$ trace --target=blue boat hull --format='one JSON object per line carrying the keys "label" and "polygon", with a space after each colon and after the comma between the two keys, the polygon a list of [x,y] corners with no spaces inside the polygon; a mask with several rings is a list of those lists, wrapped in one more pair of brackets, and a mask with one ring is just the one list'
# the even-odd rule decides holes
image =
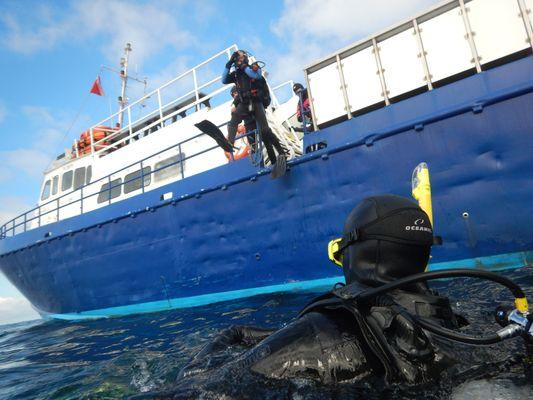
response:
{"label": "blue boat hull", "polygon": [[[283,179],[271,180],[267,171],[254,169],[247,160],[241,160],[85,214],[0,240],[0,269],[41,313],[64,318],[114,315],[197,305],[260,293],[305,288],[329,284],[339,279],[343,272],[328,261],[326,247],[328,241],[340,234],[345,216],[363,197],[383,193],[393,193],[409,197],[411,172],[418,163],[426,162],[431,170],[435,231],[444,238],[444,245],[433,249],[432,268],[464,266],[498,269],[518,267],[531,262],[533,246],[533,175],[533,60],[530,56],[338,124],[307,136],[304,145],[326,141],[327,148],[291,161],[289,173]],[[160,201],[161,193],[173,192],[173,200]]]}

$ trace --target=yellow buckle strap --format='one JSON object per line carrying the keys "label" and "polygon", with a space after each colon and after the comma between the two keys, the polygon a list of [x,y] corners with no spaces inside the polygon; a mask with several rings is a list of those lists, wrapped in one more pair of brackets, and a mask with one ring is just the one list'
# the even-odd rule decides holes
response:
{"label": "yellow buckle strap", "polygon": [[328,256],[330,260],[331,261],[337,265],[341,267],[342,267],[343,258],[342,254],[338,254],[339,252],[339,244],[342,239],[343,238],[340,238],[332,240],[328,243]]}

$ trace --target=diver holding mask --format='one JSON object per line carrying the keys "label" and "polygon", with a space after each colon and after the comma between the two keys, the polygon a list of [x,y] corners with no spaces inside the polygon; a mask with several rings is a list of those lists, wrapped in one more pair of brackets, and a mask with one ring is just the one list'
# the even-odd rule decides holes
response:
{"label": "diver holding mask", "polygon": [[[222,77],[222,83],[227,84],[234,83],[238,93],[238,101],[235,112],[232,112],[230,121],[228,124],[228,140],[232,145],[236,136],[238,125],[243,119],[253,118],[260,132],[262,140],[266,148],[271,164],[274,165],[279,161],[276,169],[282,170],[281,173],[285,173],[286,165],[285,153],[278,138],[272,131],[268,124],[265,111],[271,101],[268,87],[262,74],[262,70],[257,62],[251,64],[250,66],[247,52],[241,50],[234,52],[229,60],[226,64]],[[277,157],[274,149],[278,152]]]}

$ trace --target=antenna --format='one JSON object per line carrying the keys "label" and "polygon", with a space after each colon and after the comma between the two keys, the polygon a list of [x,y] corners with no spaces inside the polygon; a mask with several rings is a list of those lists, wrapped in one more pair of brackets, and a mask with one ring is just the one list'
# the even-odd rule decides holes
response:
{"label": "antenna", "polygon": [[127,103],[126,90],[127,86],[128,74],[128,68],[129,54],[132,50],[130,43],[126,43],[124,51],[124,57],[121,58],[120,63],[121,68],[120,73],[120,78],[122,79],[122,83],[121,94],[118,98],[119,108],[118,123],[121,128],[123,125],[123,111]]}
{"label": "antenna", "polygon": [[128,74],[129,54],[132,50],[131,43],[126,43],[124,50],[124,56],[120,60],[120,70],[117,70],[108,66],[104,65],[101,66],[101,70],[108,70],[117,74],[118,74],[122,82],[121,85],[121,94],[118,98],[119,109],[118,116],[118,123],[121,128],[123,124],[123,112],[125,108],[128,103],[128,99],[126,94],[127,84],[129,80],[133,80],[140,83],[144,84],[144,92],[146,92],[147,82],[147,77],[144,77],[144,79],[138,79],[137,75],[137,71],[138,65],[135,66],[135,76],[131,76]]}

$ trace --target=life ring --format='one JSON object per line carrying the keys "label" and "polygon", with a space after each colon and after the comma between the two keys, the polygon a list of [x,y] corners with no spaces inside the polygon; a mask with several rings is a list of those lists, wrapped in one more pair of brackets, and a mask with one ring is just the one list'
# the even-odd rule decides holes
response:
{"label": "life ring", "polygon": [[[234,160],[238,160],[249,156],[250,154],[250,147],[246,144],[245,144],[240,147],[237,147],[237,149],[233,154],[233,158]],[[226,157],[230,162],[232,159],[231,153],[227,152],[224,152]]]}
{"label": "life ring", "polygon": [[[238,140],[235,144],[236,149],[233,153],[233,158],[231,153],[227,152],[224,152],[226,157],[228,161],[237,160],[248,157],[250,154],[250,148],[248,144],[248,139],[245,137]],[[241,135],[247,132],[244,125],[240,124],[237,130],[237,135]]]}

